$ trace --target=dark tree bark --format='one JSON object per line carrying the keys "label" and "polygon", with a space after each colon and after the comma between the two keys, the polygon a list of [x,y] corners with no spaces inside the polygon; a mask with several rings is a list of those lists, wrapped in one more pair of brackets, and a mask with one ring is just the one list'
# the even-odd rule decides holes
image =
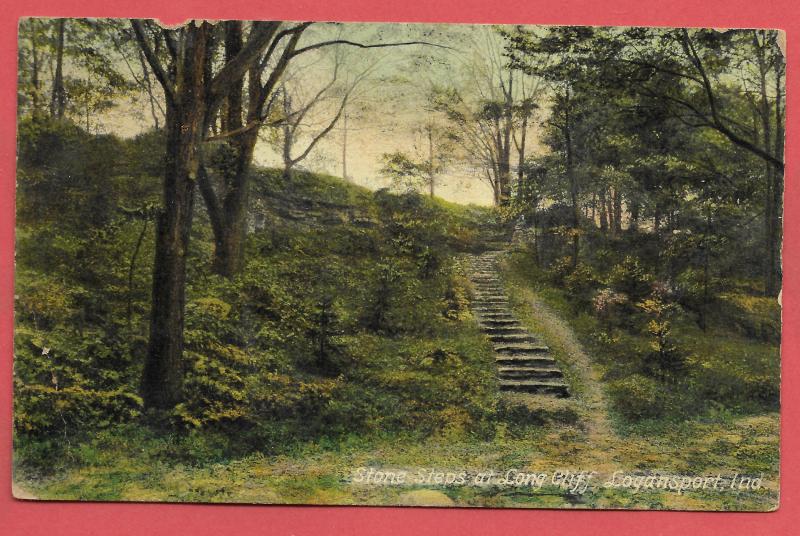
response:
{"label": "dark tree bark", "polygon": [[629,216],[629,229],[632,231],[638,231],[640,212],[640,206],[638,201],[629,198],[628,204]]}
{"label": "dark tree bark", "polygon": [[61,120],[64,116],[66,105],[66,93],[63,80],[63,59],[65,40],[65,26],[66,22],[63,18],[58,20],[57,26],[56,49],[56,64],[52,90],[50,110],[52,118]]}
{"label": "dark tree bark", "polygon": [[182,400],[183,368],[183,342],[186,269],[186,261],[192,222],[194,193],[199,164],[198,151],[204,133],[203,129],[207,103],[204,80],[206,47],[210,25],[204,23],[199,26],[191,25],[186,27],[186,50],[176,74],[174,98],[168,100],[166,122],[167,136],[166,167],[163,188],[164,208],[157,217],[149,346],[142,379],[142,394],[146,408],[170,409]]}
{"label": "dark tree bark", "polygon": [[565,90],[564,113],[564,125],[563,129],[566,155],[566,170],[569,182],[571,203],[572,207],[572,263],[573,267],[577,266],[579,258],[579,239],[580,217],[579,194],[579,187],[575,171],[573,146],[572,137],[572,129],[570,108],[572,104],[571,101],[571,91],[569,87]]}
{"label": "dark tree bark", "polygon": [[[212,52],[215,46],[214,26],[206,22],[189,24],[177,30],[148,30],[147,23],[133,19],[132,25],[136,39],[156,78],[164,89],[166,104],[166,157],[163,187],[163,205],[156,222],[150,335],[141,388],[145,408],[170,409],[182,400],[183,368],[183,342],[186,266],[193,212],[194,188],[203,174],[200,150],[208,125],[208,117],[213,116],[220,105],[267,46],[270,36],[270,23],[254,23],[247,42],[235,57],[228,59],[215,75],[212,71]],[[169,68],[165,69],[149,42],[153,34],[164,40],[171,59]]]}
{"label": "dark tree bark", "polygon": [[[222,114],[222,135],[235,156],[234,161],[230,168],[223,170],[220,188],[216,190],[204,168],[200,176],[200,189],[211,219],[215,242],[213,268],[215,272],[226,277],[231,277],[242,269],[244,261],[244,247],[249,199],[249,175],[253,156],[258,137],[258,130],[264,120],[265,109],[271,104],[269,100],[296,49],[297,42],[308,24],[302,24],[279,33],[278,23],[270,31],[270,44],[265,57],[250,67],[248,77],[248,91],[247,110],[244,109],[244,80],[240,81],[232,87]],[[231,21],[225,26],[225,52],[228,59],[240,53],[242,46],[241,22]],[[262,83],[261,79],[269,57],[273,55],[280,42],[288,37],[287,42],[267,80]],[[214,119],[208,116],[207,121],[210,125]]]}
{"label": "dark tree bark", "polygon": [[619,235],[622,230],[622,197],[618,187],[615,187],[613,191],[613,235]]}
{"label": "dark tree bark", "polygon": [[40,66],[38,46],[38,39],[37,20],[33,17],[30,21],[31,41],[32,64],[31,73],[31,81],[33,94],[32,99],[33,117],[39,117],[40,110],[41,106],[40,101],[40,91],[41,87],[40,78]]}
{"label": "dark tree bark", "polygon": [[[253,58],[249,67],[246,112],[243,98],[244,82],[242,77],[230,85],[223,120],[226,124],[217,138],[227,140],[235,155],[235,164],[224,174],[221,188],[215,189],[207,174],[201,174],[201,192],[211,217],[215,238],[214,268],[216,272],[229,278],[241,270],[244,260],[243,248],[246,231],[246,212],[249,200],[249,176],[259,128],[265,123],[267,113],[275,96],[275,90],[292,58],[304,53],[327,46],[338,45],[354,46],[360,48],[378,48],[417,44],[430,44],[423,42],[385,43],[370,45],[344,40],[323,41],[298,49],[297,45],[303,33],[312,23],[301,23],[281,31],[279,22],[262,23],[264,41],[266,50],[260,57]],[[242,46],[241,23],[234,21],[225,24],[225,41],[226,57],[242,57],[248,48],[247,44]],[[322,137],[332,130],[344,110],[346,97],[334,120],[317,136],[300,156],[292,159],[287,174],[291,176],[291,168],[306,156]],[[261,81],[271,60],[276,60],[265,81]],[[212,115],[206,118],[209,128],[215,119]],[[235,65],[233,59],[227,64]]]}
{"label": "dark tree bark", "polygon": [[598,195],[599,203],[600,225],[600,229],[604,232],[608,232],[609,226],[609,222],[607,212],[606,194],[606,190],[602,189]]}

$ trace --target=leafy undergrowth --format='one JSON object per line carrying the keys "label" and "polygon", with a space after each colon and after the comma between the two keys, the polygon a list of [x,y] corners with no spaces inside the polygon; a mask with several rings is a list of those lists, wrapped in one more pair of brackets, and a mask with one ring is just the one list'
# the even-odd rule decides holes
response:
{"label": "leafy undergrowth", "polygon": [[[770,510],[777,504],[778,414],[743,414],[717,407],[694,418],[665,418],[628,422],[613,412],[609,427],[601,366],[583,353],[579,331],[564,320],[570,314],[554,312],[559,306],[557,289],[535,287],[512,267],[505,275],[516,312],[531,329],[542,335],[565,370],[575,395],[569,401],[553,401],[545,408],[539,405],[521,418],[519,408],[536,399],[522,395],[496,396],[486,344],[467,313],[453,328],[453,338],[428,341],[402,337],[364,336],[358,341],[363,393],[391,400],[377,426],[314,439],[289,441],[232,457],[228,437],[200,431],[165,437],[137,424],[108,429],[72,450],[70,466],[49,476],[18,473],[18,481],[42,499],[124,500],[304,504],[409,504],[541,508],[586,508]],[[508,471],[552,474],[556,471],[598,471],[594,486],[577,495],[549,482],[537,489],[500,483],[495,485],[421,484],[389,485],[356,483],[358,467],[414,474],[473,475],[493,469],[501,479]],[[699,476],[761,476],[764,485],[758,490],[692,490],[681,492],[603,487],[616,470],[632,475],[652,473]],[[481,422],[457,403],[432,412],[432,392],[458,393],[464,386],[451,361],[454,355],[469,354],[474,347],[471,373],[484,385],[487,405]],[[395,414],[389,405],[419,403],[415,413],[406,405]],[[451,353],[430,352],[450,344]]]}
{"label": "leafy undergrowth", "polygon": [[[774,508],[777,495],[776,482],[770,479],[772,463],[767,460],[777,445],[777,423],[773,415],[746,418],[720,416],[712,420],[675,424],[660,430],[649,428],[630,433],[622,440],[611,437],[587,439],[584,428],[564,424],[543,426],[499,425],[489,440],[454,428],[426,438],[404,435],[350,435],[335,441],[325,440],[297,444],[280,455],[252,454],[237,458],[201,463],[178,463],[170,451],[177,449],[207,450],[209,438],[197,436],[178,443],[135,426],[105,432],[76,452],[81,466],[43,480],[20,481],[41,499],[56,499],[325,504],[404,504],[410,490],[435,490],[458,506],[704,509],[742,509],[765,510]],[[511,468],[524,473],[591,470],[601,472],[600,485],[617,469],[632,473],[655,470],[675,474],[702,475],[730,474],[732,466],[744,474],[765,474],[765,486],[760,491],[690,491],[682,493],[607,489],[598,484],[584,494],[572,495],[550,484],[537,489],[504,485],[489,486],[424,484],[403,486],[354,484],[354,473],[362,466],[397,471],[475,474],[492,468],[502,474]]]}
{"label": "leafy undergrowth", "polygon": [[[670,508],[697,508],[713,504],[722,509],[734,509],[747,505],[756,509],[773,509],[777,500],[779,453],[779,415],[772,401],[779,382],[779,349],[774,342],[747,337],[733,324],[719,322],[702,332],[694,322],[678,318],[672,327],[671,335],[679,348],[690,355],[684,380],[666,386],[657,382],[627,381],[636,370],[636,359],[650,348],[648,336],[619,330],[612,341],[597,336],[603,327],[596,317],[583,311],[576,312],[564,290],[553,286],[544,274],[531,266],[522,254],[512,254],[505,266],[506,285],[510,287],[518,315],[533,331],[542,335],[559,361],[577,395],[576,402],[583,422],[591,423],[588,438],[592,448],[608,454],[603,463],[611,462],[629,470],[680,472],[687,474],[744,474],[760,476],[771,482],[770,491],[757,496],[743,494],[723,496],[673,497]],[[636,497],[598,497],[597,505],[605,507],[658,507],[659,499],[640,492]],[[750,297],[746,300],[760,307],[764,322],[776,322],[775,306],[766,307],[767,298]],[[602,426],[607,414],[611,427]]]}
{"label": "leafy undergrowth", "polygon": [[[498,394],[491,348],[469,312],[469,284],[458,258],[502,237],[489,210],[450,204],[418,195],[368,191],[336,178],[300,173],[287,182],[277,170],[259,170],[254,180],[252,218],[244,271],[230,280],[214,275],[211,266],[213,243],[208,218],[199,207],[189,252],[185,339],[185,401],[167,415],[144,414],[137,392],[146,350],[153,244],[152,217],[158,202],[158,168],[150,164],[159,139],[147,135],[128,141],[71,131],[21,132],[15,343],[15,482],[38,497],[52,499],[395,504],[454,504],[463,506],[717,508],[769,509],[776,502],[778,418],[770,404],[776,393],[775,314],[767,303],[741,292],[729,294],[718,313],[731,321],[729,330],[704,333],[676,320],[672,331],[694,372],[684,397],[653,395],[652,381],[621,374],[647,341],[618,328],[598,345],[596,318],[575,313],[559,290],[511,269],[510,286],[519,317],[544,336],[564,368],[575,398],[565,401]],[[507,485],[358,485],[352,475],[360,466],[443,472],[588,470],[597,472],[661,470],[682,474],[731,473],[764,474],[765,489],[754,493],[642,492],[598,487],[577,496],[547,485],[536,491]],[[656,406],[659,418],[629,419],[620,408],[641,412]],[[29,158],[29,144],[46,146],[47,162]],[[546,301],[559,314],[545,315],[535,299]],[[579,291],[583,282],[573,273],[569,279]]]}

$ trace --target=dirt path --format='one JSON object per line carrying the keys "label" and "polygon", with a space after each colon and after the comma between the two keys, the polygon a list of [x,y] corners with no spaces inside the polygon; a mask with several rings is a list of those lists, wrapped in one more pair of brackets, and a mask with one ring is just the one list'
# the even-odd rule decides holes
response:
{"label": "dirt path", "polygon": [[603,450],[612,446],[618,439],[611,426],[608,415],[608,403],[601,386],[601,373],[593,364],[591,358],[584,350],[575,333],[566,321],[535,295],[533,291],[522,282],[514,279],[506,263],[501,263],[501,269],[515,309],[525,321],[529,323],[533,329],[541,334],[545,340],[555,351],[581,386],[579,400],[584,412],[587,438],[594,448]]}

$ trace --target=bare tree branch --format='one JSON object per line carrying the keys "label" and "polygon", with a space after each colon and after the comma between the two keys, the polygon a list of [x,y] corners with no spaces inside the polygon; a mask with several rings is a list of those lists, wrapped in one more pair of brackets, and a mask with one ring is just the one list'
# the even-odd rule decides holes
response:
{"label": "bare tree branch", "polygon": [[147,41],[143,21],[139,19],[132,19],[131,24],[136,38],[146,58],[152,69],[154,74],[164,90],[165,97],[169,103],[174,105],[176,101],[175,90],[168,76],[160,62]]}
{"label": "bare tree branch", "polygon": [[327,46],[342,44],[364,49],[379,48],[414,45],[421,45],[432,46],[440,48],[452,50],[452,48],[444,45],[422,41],[414,41],[372,44],[365,44],[342,39],[337,39],[316,43],[296,50],[292,55],[295,56]]}

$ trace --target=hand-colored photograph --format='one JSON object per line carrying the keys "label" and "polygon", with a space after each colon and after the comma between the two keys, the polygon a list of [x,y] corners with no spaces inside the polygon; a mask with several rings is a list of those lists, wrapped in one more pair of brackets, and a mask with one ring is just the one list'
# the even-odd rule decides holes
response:
{"label": "hand-colored photograph", "polygon": [[198,20],[171,27],[145,19],[26,18],[19,21],[14,365],[13,494],[19,499],[38,500],[652,510],[773,511],[779,507],[780,368],[785,99],[785,34],[775,29],[732,29]]}

